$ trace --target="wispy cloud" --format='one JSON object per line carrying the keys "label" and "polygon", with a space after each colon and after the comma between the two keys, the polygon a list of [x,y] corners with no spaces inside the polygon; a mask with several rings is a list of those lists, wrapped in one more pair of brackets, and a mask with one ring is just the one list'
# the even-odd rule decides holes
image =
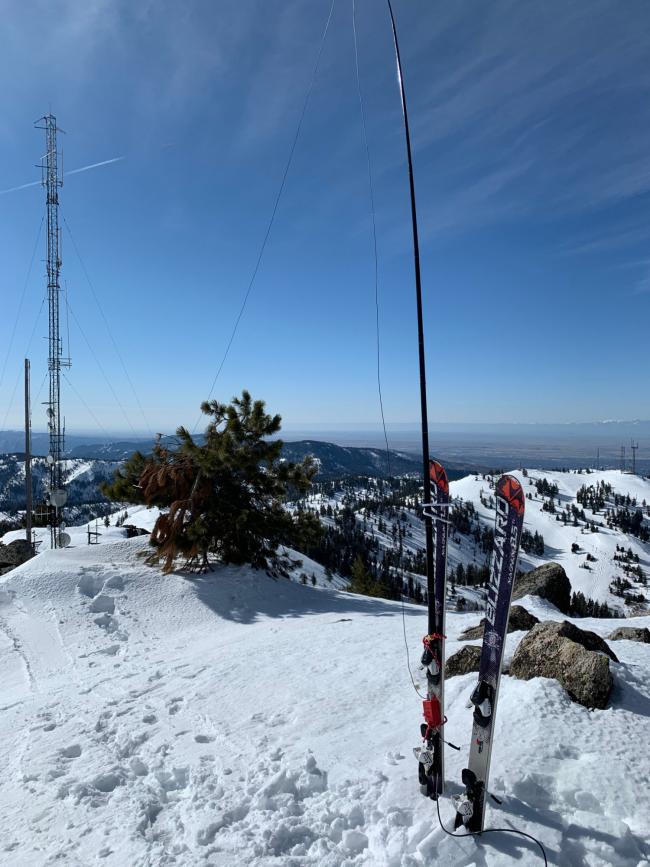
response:
{"label": "wispy cloud", "polygon": [[[609,0],[534,4],[497,0],[490,4],[456,3],[439,22],[432,11],[420,29],[434,35],[420,43],[410,58],[413,134],[420,164],[427,165],[426,198],[460,229],[468,223],[486,222],[512,212],[552,219],[610,207],[650,192],[650,101],[646,98],[650,80],[647,64],[650,11],[644,3],[632,2],[623,16],[619,5]],[[497,163],[512,176],[499,190],[492,183],[476,183],[476,178],[494,176]],[[462,212],[465,199],[471,200],[474,210]]]}
{"label": "wispy cloud", "polygon": [[[454,231],[519,215],[548,218],[606,208],[650,191],[650,73],[647,63],[650,10],[642,0],[629,0],[624,16],[615,0],[551,0],[538,4],[504,0],[481,4],[460,0],[452,4],[404,4],[399,20],[418,169],[418,194],[423,221],[434,231]],[[18,8],[9,23],[9,54],[0,60],[0,73],[9,78],[33,43],[44,45],[27,72],[37,82],[54,58],[66,93],[77,91],[85,97],[95,74],[111,58],[110,93],[120,93],[124,135],[145,149],[173,118],[181,142],[190,129],[195,146],[197,124],[229,131],[200,146],[214,159],[251,158],[262,164],[295,121],[329,2],[325,0],[308,8],[301,0],[275,4],[226,0],[220,4],[198,3],[178,6],[169,0],[145,0],[135,5],[122,0],[90,0],[82,7],[73,0],[62,0],[63,13],[38,0],[39,16]],[[372,127],[374,109],[384,113],[397,98],[387,19],[374,13],[375,3],[359,3],[362,72]],[[337,7],[322,66],[323,79],[334,70],[339,105],[353,93],[349,9],[342,3]],[[403,157],[402,131],[392,123],[383,133],[394,164]],[[308,125],[326,116],[318,86]],[[390,163],[373,145],[373,159]],[[17,99],[23,100],[22,80],[17,82]],[[55,39],[44,38],[54,28]]]}
{"label": "wispy cloud", "polygon": [[594,230],[588,233],[581,231],[580,236],[564,244],[559,251],[561,255],[604,253],[609,253],[613,251],[623,251],[627,248],[634,248],[650,242],[650,225],[641,224],[633,226],[610,226],[606,231]]}

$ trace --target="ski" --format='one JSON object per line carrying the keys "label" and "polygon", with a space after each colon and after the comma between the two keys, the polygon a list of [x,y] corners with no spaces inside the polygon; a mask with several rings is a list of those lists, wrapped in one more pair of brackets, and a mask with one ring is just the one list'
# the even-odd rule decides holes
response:
{"label": "ski", "polygon": [[446,587],[446,572],[448,529],[449,487],[447,476],[443,466],[435,460],[429,460],[429,477],[431,485],[431,503],[428,509],[425,504],[425,520],[432,519],[434,535],[434,599],[429,601],[429,606],[432,611],[433,632],[423,638],[424,647],[421,662],[426,671],[427,683],[427,697],[423,702],[423,711],[425,722],[421,724],[421,734],[423,745],[413,750],[418,761],[418,774],[421,793],[435,800],[444,791],[444,752],[443,748],[444,704],[444,643]]}
{"label": "ski", "polygon": [[492,564],[488,591],[486,615],[478,683],[471,696],[471,703],[474,707],[472,736],[468,767],[463,770],[461,777],[466,791],[456,798],[456,813],[455,828],[465,826],[470,832],[481,832],[484,826],[485,800],[488,783],[493,736],[503,655],[525,508],[525,496],[519,481],[511,475],[503,475],[496,485],[496,521]]}

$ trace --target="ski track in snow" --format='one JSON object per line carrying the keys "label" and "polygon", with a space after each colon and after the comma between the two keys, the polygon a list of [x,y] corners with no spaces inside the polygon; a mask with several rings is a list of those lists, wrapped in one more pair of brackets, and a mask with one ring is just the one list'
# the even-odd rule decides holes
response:
{"label": "ski track in snow", "polygon": [[[479,867],[542,863],[535,845],[512,834],[491,834],[480,840],[447,837],[438,826],[434,804],[419,795],[413,747],[417,745],[421,708],[406,672],[400,604],[277,580],[245,569],[221,568],[209,576],[164,575],[141,562],[147,539],[125,540],[117,528],[103,529],[102,546],[85,546],[84,528],[71,528],[77,547],[44,553],[0,579],[0,759],[2,763],[0,864],[13,867],[117,865],[220,865],[357,867],[361,865]],[[650,867],[650,756],[650,646],[616,641],[615,688],[609,709],[591,712],[571,702],[556,681],[502,679],[489,788],[504,804],[488,803],[487,825],[518,828],[543,840],[551,865]],[[472,716],[465,706],[474,681],[471,674],[446,683],[447,738],[463,749],[446,752],[447,793],[440,804],[448,828],[455,812],[447,796],[460,792],[460,773],[467,759]],[[407,605],[405,618],[414,676],[418,682],[417,650],[426,627],[425,610]],[[462,646],[457,636],[480,615],[449,613],[447,654]],[[520,601],[541,619],[563,619],[550,604],[531,597]],[[577,624],[606,636],[620,621],[583,619]],[[506,644],[506,664],[524,633],[512,633]],[[302,567],[325,583],[315,563]],[[650,626],[650,617],[634,618],[633,625]]]}

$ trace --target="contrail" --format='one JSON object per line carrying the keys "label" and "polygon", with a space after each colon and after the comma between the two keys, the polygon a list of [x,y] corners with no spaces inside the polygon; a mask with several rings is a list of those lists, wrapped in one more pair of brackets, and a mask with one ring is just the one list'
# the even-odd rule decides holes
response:
{"label": "contrail", "polygon": [[125,159],[124,155],[117,157],[102,161],[69,171],[65,172],[65,175],[70,175],[86,171],[98,167],[114,163]]}
{"label": "contrail", "polygon": [[27,188],[37,185],[39,185],[42,183],[39,181],[35,181],[11,188],[4,190],[0,191],[0,195],[2,195]]}
{"label": "contrail", "polygon": [[[124,160],[126,156],[120,156],[113,158],[65,172],[65,176],[87,171],[92,169]],[[2,195],[34,186],[41,185],[41,181],[35,181],[0,191],[0,195]]]}

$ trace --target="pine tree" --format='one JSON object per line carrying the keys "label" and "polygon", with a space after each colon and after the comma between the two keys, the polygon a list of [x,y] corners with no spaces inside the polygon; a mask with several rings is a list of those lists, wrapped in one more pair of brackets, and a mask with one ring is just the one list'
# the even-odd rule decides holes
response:
{"label": "pine tree", "polygon": [[371,580],[361,557],[358,553],[352,566],[351,574],[351,578],[348,590],[355,593],[369,595]]}
{"label": "pine tree", "polygon": [[184,555],[190,568],[209,569],[209,555],[215,555],[225,563],[241,564],[248,563],[259,568],[282,567],[282,558],[277,554],[279,545],[298,545],[318,533],[320,525],[317,517],[310,511],[294,518],[282,505],[289,492],[305,494],[317,469],[310,457],[298,464],[281,460],[282,440],[270,438],[280,431],[281,417],[267,415],[263,400],[253,401],[249,393],[243,390],[241,398],[234,398],[229,405],[213,401],[203,403],[201,409],[210,419],[203,442],[197,442],[186,428],[180,426],[176,432],[181,445],[174,451],[158,444],[150,458],[135,453],[112,483],[103,487],[103,493],[110,498],[164,508],[151,533],[151,543],[155,549],[149,562],[163,561],[163,572],[171,571],[178,556]]}
{"label": "pine tree", "polygon": [[100,487],[103,494],[111,500],[118,502],[127,502],[144,505],[145,501],[139,483],[141,477],[145,469],[152,460],[152,456],[147,456],[136,450],[124,465],[123,470],[117,469],[111,484],[103,483]]}

